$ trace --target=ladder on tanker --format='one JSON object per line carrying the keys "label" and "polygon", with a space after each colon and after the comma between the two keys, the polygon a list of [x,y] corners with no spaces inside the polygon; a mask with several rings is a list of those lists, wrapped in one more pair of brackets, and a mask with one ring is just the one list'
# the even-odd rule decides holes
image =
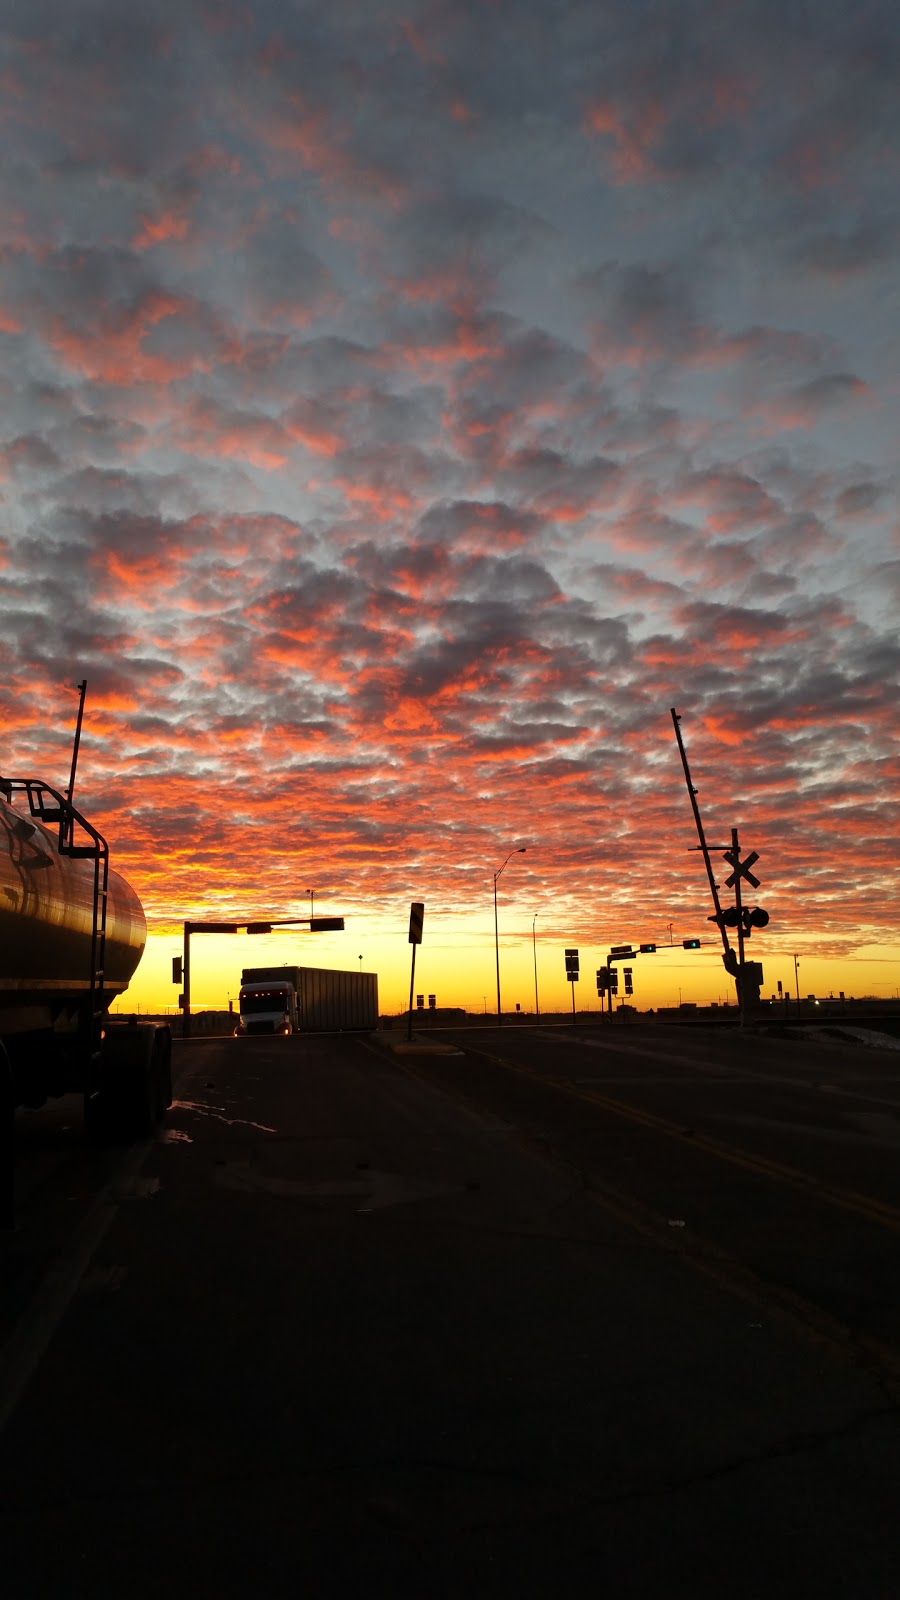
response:
{"label": "ladder on tanker", "polygon": [[[79,1021],[84,1067],[85,1108],[98,1091],[101,1041],[106,1009],[104,1004],[109,866],[109,850],[105,838],[74,806],[69,799],[41,780],[0,778],[0,791],[11,804],[13,793],[23,793],[27,799],[31,816],[46,827],[57,829],[57,848],[60,856],[91,861],[93,865],[93,882],[88,991]],[[24,829],[29,825],[22,819]]]}

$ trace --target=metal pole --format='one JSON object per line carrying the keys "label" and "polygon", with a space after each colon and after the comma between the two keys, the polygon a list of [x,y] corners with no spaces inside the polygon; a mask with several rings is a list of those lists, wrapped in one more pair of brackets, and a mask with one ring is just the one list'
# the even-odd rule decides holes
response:
{"label": "metal pole", "polygon": [[182,1026],[182,1036],[185,1040],[190,1037],[190,941],[191,924],[188,920],[184,922],[183,962],[182,971],[183,987]]}
{"label": "metal pole", "polygon": [[493,874],[494,904],[495,926],[495,951],[496,973],[497,1008],[498,1025],[500,1024],[501,1016],[499,957],[498,921],[497,898],[497,880],[503,868]]}
{"label": "metal pole", "polygon": [[800,1010],[799,976],[798,974],[799,960],[798,955],[794,953],[793,958],[795,969],[795,974],[796,994],[798,1010],[798,1017]]}
{"label": "metal pole", "polygon": [[576,1021],[575,998],[574,977],[571,981],[572,1003],[573,1026]]}
{"label": "metal pole", "polygon": [[411,972],[408,1015],[408,1024],[407,1041],[411,1043],[412,1037],[412,1012],[416,955],[417,945],[413,942],[412,947]]}
{"label": "metal pole", "polygon": [[83,714],[86,692],[87,680],[83,680],[77,687],[80,692],[80,698],[75,731],[69,782],[66,792],[67,798],[71,804],[74,791],[76,770],[82,726]]}
{"label": "metal pole", "polygon": [[735,905],[737,913],[737,929],[739,972],[737,983],[741,1026],[745,1023],[744,946],[744,932],[742,919],[741,879],[738,828],[731,828],[731,834],[735,881]]}
{"label": "metal pole", "polygon": [[533,920],[533,946],[534,968],[535,998],[535,1002],[536,1016],[539,1016],[538,987],[538,983],[536,959],[536,944],[535,927],[537,914],[535,914]]}
{"label": "metal pole", "polygon": [[704,858],[711,894],[722,939],[724,951],[728,953],[730,948],[726,929],[721,920],[721,909],[716,882],[696,797],[697,791],[693,786],[688,762],[679,724],[680,719],[674,707],[670,709],[691,804],[699,839],[699,846]]}
{"label": "metal pole", "polygon": [[502,1021],[500,987],[499,954],[498,919],[497,906],[497,881],[514,853],[526,853],[526,847],[518,847],[511,851],[502,865],[493,875],[495,926],[495,948],[498,1026]]}

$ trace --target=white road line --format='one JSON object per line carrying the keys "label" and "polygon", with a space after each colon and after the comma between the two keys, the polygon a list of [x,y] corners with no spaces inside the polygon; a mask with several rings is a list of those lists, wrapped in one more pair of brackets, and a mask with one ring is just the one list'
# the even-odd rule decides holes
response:
{"label": "white road line", "polygon": [[124,1167],[112,1177],[95,1201],[77,1231],[72,1245],[64,1258],[48,1272],[0,1353],[0,1433],[5,1428],[51,1341],[56,1330],[75,1296],[96,1252],[117,1214],[120,1196],[133,1188],[154,1141],[146,1140],[134,1149]]}
{"label": "white road line", "polygon": [[[56,1330],[73,1300],[96,1253],[118,1212],[120,1199],[135,1192],[140,1171],[156,1140],[152,1138],[143,1141],[134,1148],[91,1205],[64,1257],[48,1271],[0,1352],[0,1434],[4,1430],[49,1346]],[[188,1075],[185,1070],[179,1075],[181,1082]]]}

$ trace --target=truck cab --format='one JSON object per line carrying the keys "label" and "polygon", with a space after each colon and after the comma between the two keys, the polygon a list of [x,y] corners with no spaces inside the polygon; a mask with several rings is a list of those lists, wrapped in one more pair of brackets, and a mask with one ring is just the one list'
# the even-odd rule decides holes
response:
{"label": "truck cab", "polygon": [[289,980],[269,980],[242,984],[239,997],[240,1019],[235,1036],[254,1034],[291,1034],[297,1026],[296,992]]}

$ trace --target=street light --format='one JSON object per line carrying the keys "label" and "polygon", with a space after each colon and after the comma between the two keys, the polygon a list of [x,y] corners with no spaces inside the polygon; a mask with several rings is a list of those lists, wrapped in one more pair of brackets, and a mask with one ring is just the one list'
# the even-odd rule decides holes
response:
{"label": "street light", "polygon": [[537,912],[533,918],[533,946],[534,968],[535,996],[535,1002],[536,1016],[539,1016],[538,991],[538,984],[536,958],[536,943],[535,928]]}
{"label": "street light", "polygon": [[497,881],[514,853],[526,853],[526,847],[518,847],[511,851],[502,865],[493,875],[495,926],[495,948],[496,970],[497,1004],[498,1026],[501,1022],[501,1008],[499,956],[498,916],[497,909]]}
{"label": "street light", "polygon": [[316,891],[309,887],[306,892],[310,897],[311,906],[310,915],[311,919],[314,915],[314,900]]}

